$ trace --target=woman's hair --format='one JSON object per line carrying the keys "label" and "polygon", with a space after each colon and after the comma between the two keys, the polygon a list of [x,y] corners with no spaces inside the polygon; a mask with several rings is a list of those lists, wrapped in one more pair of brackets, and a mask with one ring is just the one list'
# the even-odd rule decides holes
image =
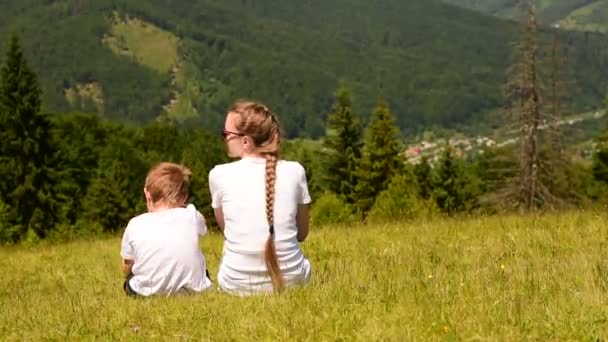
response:
{"label": "woman's hair", "polygon": [[188,198],[188,193],[189,179],[191,175],[191,171],[184,166],[171,163],[163,162],[153,167],[148,173],[145,183],[145,189],[149,192],[152,203],[157,203],[162,202],[171,207],[179,207],[184,205]]}
{"label": "woman's hair", "polygon": [[266,213],[267,219],[269,226],[269,236],[266,242],[264,257],[267,268],[275,291],[282,291],[284,287],[283,275],[279,265],[276,253],[274,241],[275,236],[274,223],[274,212],[276,169],[280,143],[280,128],[276,116],[265,105],[251,101],[239,100],[230,107],[229,112],[238,115],[239,119],[236,122],[236,127],[239,133],[249,136],[252,140],[257,149],[266,159],[265,187]]}

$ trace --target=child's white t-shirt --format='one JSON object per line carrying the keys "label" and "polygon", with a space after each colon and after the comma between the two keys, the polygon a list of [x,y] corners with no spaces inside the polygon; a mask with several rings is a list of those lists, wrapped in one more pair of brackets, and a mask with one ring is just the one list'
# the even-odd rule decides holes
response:
{"label": "child's white t-shirt", "polygon": [[[218,273],[218,284],[223,290],[238,294],[249,294],[259,292],[268,292],[273,289],[264,259],[265,244],[269,235],[269,227],[266,215],[265,186],[265,158],[246,157],[238,161],[215,166],[209,173],[209,183],[213,208],[221,207],[225,221],[223,254]],[[300,163],[281,160],[277,164],[275,190],[274,213],[275,245],[277,256],[287,287],[308,282],[311,274],[310,264],[301,251],[297,238],[296,216],[299,204],[308,204],[311,200],[308,189],[305,171]]]}
{"label": "child's white t-shirt", "polygon": [[146,296],[157,294],[172,294],[182,290],[187,289],[199,292],[211,287],[211,282],[206,275],[206,262],[199,246],[199,236],[205,235],[207,231],[204,219],[191,203],[185,208],[173,208],[157,212],[145,213],[131,219],[123,235],[121,246],[121,257],[134,261],[132,269],[133,276],[129,282],[130,287],[139,294]]}

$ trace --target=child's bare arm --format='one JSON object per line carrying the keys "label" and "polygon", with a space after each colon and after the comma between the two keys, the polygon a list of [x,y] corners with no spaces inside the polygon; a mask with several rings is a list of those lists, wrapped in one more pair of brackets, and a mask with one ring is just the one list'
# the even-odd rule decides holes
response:
{"label": "child's bare arm", "polygon": [[196,216],[198,229],[198,233],[202,236],[206,234],[207,232],[206,219],[205,221],[204,215],[197,210],[196,212]]}
{"label": "child's bare arm", "polygon": [[123,259],[123,261],[121,265],[121,271],[122,271],[124,276],[127,277],[131,274],[134,261],[129,259]]}

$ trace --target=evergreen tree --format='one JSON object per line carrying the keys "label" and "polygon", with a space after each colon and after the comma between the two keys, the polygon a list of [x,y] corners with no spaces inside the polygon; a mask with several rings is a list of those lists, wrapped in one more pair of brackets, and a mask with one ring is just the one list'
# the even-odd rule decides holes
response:
{"label": "evergreen tree", "polygon": [[433,188],[433,176],[431,167],[427,158],[423,157],[420,163],[416,164],[413,170],[418,186],[419,195],[424,199],[428,199],[432,196]]}
{"label": "evergreen tree", "polygon": [[[211,196],[208,183],[208,172],[216,165],[228,162],[229,160],[226,156],[224,142],[218,136],[212,136],[203,129],[197,129],[195,130],[189,130],[182,133],[182,146],[184,146],[180,163],[182,163],[192,171],[192,176],[189,188],[190,196],[188,202],[194,204],[201,213],[205,216],[208,226],[210,227],[216,224],[215,219],[211,205]],[[200,152],[205,150],[205,154]]]}
{"label": "evergreen tree", "polygon": [[325,170],[323,179],[325,186],[328,190],[341,196],[349,203],[353,203],[354,199],[353,195],[357,181],[356,174],[356,163],[360,155],[361,139],[361,126],[359,118],[353,113],[350,93],[347,89],[342,87],[337,90],[336,95],[336,102],[334,106],[334,111],[328,116],[326,137],[324,143],[325,150],[324,161],[324,168]]}
{"label": "evergreen tree", "polygon": [[324,169],[323,160],[317,157],[322,153],[323,146],[315,141],[310,141],[302,139],[285,140],[281,144],[281,156],[285,159],[298,161],[304,167],[306,174],[309,192],[314,203],[326,190],[320,179],[323,174]]}
{"label": "evergreen tree", "polygon": [[467,211],[472,209],[476,204],[477,197],[479,194],[479,186],[477,180],[467,173],[462,160],[455,158],[451,146],[446,144],[439,161],[435,175],[434,188],[434,195],[438,207],[443,211],[449,214],[453,214],[459,211]]}
{"label": "evergreen tree", "polygon": [[9,241],[16,241],[28,234],[43,237],[53,224],[50,174],[47,168],[47,160],[52,154],[50,140],[50,121],[40,112],[41,104],[41,91],[36,74],[31,70],[26,60],[17,36],[13,35],[10,41],[5,63],[0,70],[0,201],[9,207],[7,216],[13,233],[4,235]]}
{"label": "evergreen tree", "polygon": [[141,151],[145,152],[147,160],[153,164],[165,161],[179,163],[183,147],[181,144],[180,130],[172,122],[152,122],[143,126],[142,130],[137,131],[142,134],[137,140],[137,144],[136,148]]}
{"label": "evergreen tree", "polygon": [[358,179],[356,187],[356,194],[357,198],[356,205],[360,212],[365,215],[373,205],[377,195],[388,187],[389,182],[396,171],[400,170],[399,145],[397,138],[398,133],[398,129],[395,124],[395,119],[393,114],[384,100],[380,99],[372,114],[370,122],[365,134],[364,143],[361,153],[361,157],[359,161],[356,175]]}
{"label": "evergreen tree", "polygon": [[57,113],[51,117],[53,128],[53,146],[57,147],[51,162],[53,173],[53,192],[58,204],[57,215],[58,223],[70,228],[75,224],[78,218],[82,213],[82,201],[92,180],[96,177],[100,153],[106,145],[108,127],[104,126],[95,114],[79,114]]}
{"label": "evergreen tree", "polygon": [[[603,131],[600,135],[596,140],[596,151],[593,156],[592,172],[594,179],[604,184],[608,184],[608,126],[606,126]],[[606,106],[608,111],[608,97]]]}
{"label": "evergreen tree", "polygon": [[89,229],[97,224],[101,225],[103,231],[112,232],[124,229],[130,218],[145,211],[145,202],[143,191],[145,180],[149,167],[141,156],[141,152],[134,148],[133,142],[124,137],[126,132],[113,132],[113,139],[108,139],[107,144],[100,154],[97,171],[94,179],[90,185],[83,203],[83,220],[91,227],[83,228],[82,222],[78,225],[80,229]]}

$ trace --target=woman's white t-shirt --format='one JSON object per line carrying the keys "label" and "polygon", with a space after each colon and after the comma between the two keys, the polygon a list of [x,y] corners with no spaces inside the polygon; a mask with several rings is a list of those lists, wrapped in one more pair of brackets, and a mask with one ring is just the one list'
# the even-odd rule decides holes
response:
{"label": "woman's white t-shirt", "polygon": [[[209,172],[209,182],[213,208],[222,208],[225,224],[223,254],[218,273],[218,283],[222,290],[238,294],[247,294],[272,291],[272,285],[264,259],[265,244],[269,236],[269,227],[266,214],[265,179],[265,158],[245,157],[238,161],[216,166]],[[276,171],[274,214],[275,246],[279,264],[283,273],[286,287],[309,282],[311,272],[310,264],[301,251],[297,239],[296,216],[299,204],[307,204],[311,202],[304,168],[297,162],[278,160]]]}
{"label": "woman's white t-shirt", "polygon": [[128,283],[134,291],[144,296],[149,296],[155,294],[173,294],[185,289],[199,292],[211,287],[212,283],[206,276],[206,262],[199,246],[199,236],[206,235],[207,229],[203,217],[191,203],[185,208],[173,208],[157,212],[145,213],[131,219],[123,235],[121,246],[121,257],[134,261],[132,269],[133,276]]}

